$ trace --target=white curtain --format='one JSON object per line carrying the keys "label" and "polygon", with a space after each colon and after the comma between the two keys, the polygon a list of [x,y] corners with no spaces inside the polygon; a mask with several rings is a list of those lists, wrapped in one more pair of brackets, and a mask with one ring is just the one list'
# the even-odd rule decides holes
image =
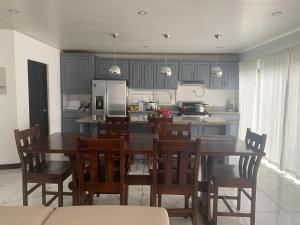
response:
{"label": "white curtain", "polygon": [[286,111],[285,127],[284,132],[284,137],[283,154],[281,162],[281,169],[291,172],[295,174],[300,178],[300,48],[295,48],[291,50],[290,61],[290,69],[289,73],[287,94]]}
{"label": "white curtain", "polygon": [[256,129],[255,125],[256,123],[257,97],[258,92],[257,85],[257,58],[252,60],[244,61],[240,63],[239,82],[239,109],[240,113],[239,134],[239,138],[244,140],[246,133],[246,129],[251,128],[254,132]]}
{"label": "white curtain", "polygon": [[284,118],[285,114],[286,90],[289,67],[289,55],[288,51],[282,52],[266,56],[261,59],[261,69],[259,85],[259,104],[257,130],[260,133],[267,133],[267,140],[265,148],[266,156],[268,160],[275,164],[280,165],[283,142]]}

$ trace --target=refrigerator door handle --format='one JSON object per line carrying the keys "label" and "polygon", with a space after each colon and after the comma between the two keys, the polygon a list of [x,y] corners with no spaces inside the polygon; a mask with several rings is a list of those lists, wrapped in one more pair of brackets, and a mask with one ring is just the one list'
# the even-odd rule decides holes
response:
{"label": "refrigerator door handle", "polygon": [[107,87],[106,92],[106,115],[109,116],[109,108],[108,95],[109,91]]}

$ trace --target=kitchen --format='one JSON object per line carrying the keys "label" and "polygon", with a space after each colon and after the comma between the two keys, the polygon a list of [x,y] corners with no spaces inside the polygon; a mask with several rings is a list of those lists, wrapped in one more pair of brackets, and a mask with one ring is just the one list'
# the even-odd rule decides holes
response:
{"label": "kitchen", "polygon": [[[172,68],[172,76],[166,77],[159,72],[164,62],[158,59],[149,59],[143,60],[131,59],[117,59],[115,64],[120,65],[121,71],[120,75],[109,74],[109,67],[114,64],[114,59],[103,59],[93,54],[88,55],[85,53],[62,53],[61,58],[62,71],[61,75],[62,79],[62,103],[63,107],[62,116],[62,130],[66,132],[80,131],[80,126],[82,131],[88,127],[83,124],[96,123],[98,120],[94,118],[96,114],[94,109],[96,96],[92,95],[92,81],[99,80],[107,81],[114,80],[122,80],[126,81],[126,89],[119,94],[114,99],[123,98],[123,111],[121,115],[129,114],[132,122],[137,121],[138,123],[132,125],[132,129],[139,132],[145,132],[145,124],[140,122],[148,116],[150,108],[144,107],[140,105],[140,110],[137,106],[151,101],[155,102],[155,110],[158,106],[170,109],[172,115],[179,119],[185,114],[189,114],[190,120],[193,124],[193,136],[210,135],[230,135],[237,136],[238,132],[239,116],[237,107],[238,103],[238,59],[236,55],[232,55],[222,56],[219,65],[222,65],[224,74],[221,78],[216,78],[210,75],[210,69],[215,62],[214,59],[217,56],[212,55],[200,60],[178,60],[172,59],[168,63]],[[194,104],[205,102],[205,110],[202,108],[197,111],[193,105],[195,113],[182,111],[182,105],[190,102],[194,102]],[[107,113],[101,112],[96,112],[100,115],[104,115]],[[75,104],[76,110],[72,109],[72,104]],[[197,118],[197,114],[201,114],[202,117]],[[102,105],[105,97],[103,93]],[[127,110],[131,107],[136,110]],[[81,62],[80,67],[77,63]],[[71,59],[73,64],[69,63]],[[80,72],[77,68],[81,68]]]}

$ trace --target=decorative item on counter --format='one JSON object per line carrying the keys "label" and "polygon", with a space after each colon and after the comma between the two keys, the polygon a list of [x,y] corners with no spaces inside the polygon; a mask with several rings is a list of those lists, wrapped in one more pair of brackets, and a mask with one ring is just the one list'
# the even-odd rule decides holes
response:
{"label": "decorative item on counter", "polygon": [[158,109],[151,113],[149,115],[150,118],[165,118],[170,117],[170,110],[167,108],[163,108],[163,107],[159,109]]}
{"label": "decorative item on counter", "polygon": [[139,111],[139,106],[137,105],[129,105],[128,107],[128,111],[134,112]]}

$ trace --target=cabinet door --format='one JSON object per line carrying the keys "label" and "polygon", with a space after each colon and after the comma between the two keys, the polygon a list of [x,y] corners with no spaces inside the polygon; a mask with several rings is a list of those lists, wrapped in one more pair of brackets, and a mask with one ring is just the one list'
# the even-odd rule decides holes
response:
{"label": "cabinet door", "polygon": [[76,122],[75,122],[77,118],[63,118],[62,121],[62,131],[65,132],[72,133],[77,132],[76,126],[77,128]]}
{"label": "cabinet door", "polygon": [[238,62],[231,62],[227,63],[227,72],[226,77],[225,88],[230,89],[238,89],[239,83],[239,67]]}
{"label": "cabinet door", "polygon": [[154,88],[159,89],[177,89],[178,77],[178,63],[176,62],[168,62],[168,66],[172,69],[172,75],[169,77],[167,77],[161,74],[161,69],[164,65],[164,63],[162,62],[159,62],[155,63],[154,85]]}
{"label": "cabinet door", "polygon": [[179,80],[182,81],[192,81],[194,80],[195,72],[194,62],[181,62],[180,65]]}
{"label": "cabinet door", "polygon": [[[219,62],[217,65],[222,68],[223,74],[220,78],[213,76],[210,71],[209,73],[210,73],[210,83],[209,87],[212,89],[224,89],[225,85],[225,78],[227,75],[227,67],[226,63],[222,62]],[[212,67],[215,66],[215,63],[211,63],[211,65],[210,70],[211,70]]]}
{"label": "cabinet door", "polygon": [[97,58],[95,64],[96,74],[96,78],[101,79],[110,79],[109,69],[111,65],[111,62],[107,61],[102,61],[101,59]]}
{"label": "cabinet door", "polygon": [[202,81],[206,84],[209,84],[210,65],[209,62],[199,62],[195,63],[195,75],[194,80],[197,81]]}
{"label": "cabinet door", "polygon": [[76,60],[77,88],[77,93],[80,94],[91,94],[91,84],[93,79],[94,79],[93,60],[93,56],[79,56],[75,58],[77,59]]}
{"label": "cabinet door", "polygon": [[143,64],[140,62],[131,62],[130,65],[130,78],[129,87],[132,88],[141,88],[142,82],[141,84],[142,76],[142,70]]}
{"label": "cabinet door", "polygon": [[152,62],[144,62],[143,65],[143,70],[142,81],[141,79],[142,84],[141,87],[147,89],[152,89],[154,86],[153,81],[154,83],[154,63]]}
{"label": "cabinet door", "polygon": [[76,60],[75,56],[71,56],[63,55],[61,57],[61,79],[62,89],[62,93],[71,94],[75,94],[76,92]]}

